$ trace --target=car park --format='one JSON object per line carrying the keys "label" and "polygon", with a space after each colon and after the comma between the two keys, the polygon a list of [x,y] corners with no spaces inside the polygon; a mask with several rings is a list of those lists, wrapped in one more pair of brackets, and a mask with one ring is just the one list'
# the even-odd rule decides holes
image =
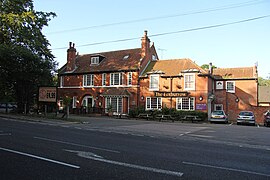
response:
{"label": "car park", "polygon": [[253,112],[251,111],[242,111],[238,114],[237,119],[237,125],[242,124],[255,125],[255,116]]}
{"label": "car park", "polygon": [[228,123],[228,117],[224,111],[222,110],[215,110],[217,111],[213,111],[211,114],[211,118],[210,116],[209,122],[221,122]]}
{"label": "car park", "polygon": [[264,115],[264,124],[267,128],[268,127],[270,126],[270,111],[267,111]]}

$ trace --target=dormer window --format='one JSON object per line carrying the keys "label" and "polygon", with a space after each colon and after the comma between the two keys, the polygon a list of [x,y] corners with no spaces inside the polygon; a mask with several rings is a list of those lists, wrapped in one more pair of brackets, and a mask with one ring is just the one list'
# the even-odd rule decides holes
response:
{"label": "dormer window", "polygon": [[123,58],[123,60],[127,60],[129,57],[129,55],[125,55]]}
{"label": "dormer window", "polygon": [[152,58],[152,60],[155,61],[157,60],[156,54],[155,56],[153,53]]}
{"label": "dormer window", "polygon": [[95,65],[99,64],[99,57],[91,57],[91,65]]}

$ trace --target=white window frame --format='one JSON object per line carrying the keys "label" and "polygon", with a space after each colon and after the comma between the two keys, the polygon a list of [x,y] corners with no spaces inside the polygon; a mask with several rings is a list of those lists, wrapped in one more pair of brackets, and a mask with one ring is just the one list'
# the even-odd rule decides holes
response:
{"label": "white window frame", "polygon": [[91,65],[94,65],[99,64],[99,57],[91,57]]}
{"label": "white window frame", "polygon": [[[145,109],[148,110],[155,110],[153,109],[157,110],[161,110],[162,108],[162,98],[160,97],[146,97],[146,101],[145,104],[146,102]],[[152,103],[152,99],[156,99],[156,107],[153,107]]]}
{"label": "white window frame", "polygon": [[[184,89],[187,90],[195,90],[195,73],[188,73],[184,75]],[[192,81],[189,79],[186,78],[188,77],[193,77],[193,81]],[[190,85],[193,87],[188,87],[187,84],[187,82],[189,86]]]}
{"label": "white window frame", "polygon": [[[190,110],[195,110],[195,98],[193,97],[179,97],[177,98],[176,99],[176,109],[179,110],[189,111]],[[184,100],[188,99],[188,109],[183,109],[183,99],[186,99]],[[181,103],[181,107],[179,109],[178,104],[179,104]],[[193,108],[193,109],[191,108],[192,106]]]}
{"label": "white window frame", "polygon": [[[159,75],[155,74],[154,75],[150,75],[149,78],[149,91],[158,91],[159,89]],[[156,84],[153,84],[152,80],[153,82],[152,78],[156,78],[156,82],[157,80]]]}
{"label": "white window frame", "polygon": [[[110,75],[110,86],[119,86],[123,85],[123,77],[122,73],[112,73]],[[119,78],[118,76],[119,80],[118,78],[118,83],[116,83],[115,79],[116,81],[115,76],[117,74],[118,74]]]}
{"label": "white window frame", "polygon": [[63,87],[64,83],[64,77],[62,76],[60,76],[60,87]]}
{"label": "white window frame", "polygon": [[[235,93],[235,81],[226,81],[226,92],[233,93]],[[233,85],[233,89],[229,89],[228,87],[228,83],[229,84],[232,83]]]}
{"label": "white window frame", "polygon": [[[93,87],[94,85],[94,74],[85,74],[87,75],[83,75],[83,87]],[[90,79],[90,80],[87,79],[91,78]]]}
{"label": "white window frame", "polygon": [[132,85],[132,72],[128,72],[127,79],[127,85],[130,86]]}
{"label": "white window frame", "polygon": [[221,110],[225,110],[223,108],[223,104],[214,104],[214,111],[217,111],[217,107],[221,107],[220,111]]}
{"label": "white window frame", "polygon": [[157,60],[157,56],[154,54],[152,54],[152,60],[155,61]]}
{"label": "white window frame", "polygon": [[102,76],[102,86],[106,86],[106,73],[103,73]]}
{"label": "white window frame", "polygon": [[[119,114],[123,113],[123,97],[121,96],[116,96],[112,97],[105,97],[105,112],[108,113],[108,110],[109,106],[113,106],[110,108],[112,108],[112,112],[114,113],[118,113]],[[112,99],[113,97],[116,101],[116,107],[114,107],[112,103]]]}
{"label": "white window frame", "polygon": [[77,106],[77,96],[73,96],[72,101],[72,108],[76,108]]}

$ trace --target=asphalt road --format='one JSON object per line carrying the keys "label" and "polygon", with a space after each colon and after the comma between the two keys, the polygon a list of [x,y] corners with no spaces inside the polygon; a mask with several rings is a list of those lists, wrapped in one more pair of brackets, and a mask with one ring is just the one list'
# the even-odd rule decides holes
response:
{"label": "asphalt road", "polygon": [[129,120],[103,119],[93,119],[85,124],[79,124],[67,122],[54,122],[24,121],[0,117],[0,179],[6,180],[15,179],[92,179],[206,179],[270,179],[270,144],[269,140],[270,128],[245,126],[200,124],[156,122]]}

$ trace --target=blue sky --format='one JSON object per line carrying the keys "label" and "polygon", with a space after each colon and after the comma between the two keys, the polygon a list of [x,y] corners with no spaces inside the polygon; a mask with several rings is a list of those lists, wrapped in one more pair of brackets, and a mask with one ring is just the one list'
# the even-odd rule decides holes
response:
{"label": "blue sky", "polygon": [[[265,78],[270,75],[270,16],[252,21],[245,22],[214,28],[208,28],[200,30],[175,33],[161,36],[151,36],[156,34],[180,31],[222,24],[231,23],[263,16],[270,15],[270,0],[228,0],[224,1],[216,0],[191,0],[187,1],[181,0],[135,0],[131,1],[123,0],[78,0],[74,1],[54,0],[34,0],[35,11],[54,12],[58,15],[48,23],[50,25],[42,30],[50,42],[52,51],[59,63],[59,68],[66,63],[66,52],[69,42],[74,42],[77,50],[80,54],[85,54],[125,49],[136,48],[140,47],[141,42],[140,39],[143,35],[144,30],[147,30],[151,40],[155,45],[160,59],[167,59],[190,58],[199,65],[211,63],[220,68],[241,67],[245,67],[254,66],[257,61],[258,65],[259,76]],[[126,39],[135,38],[134,40],[96,45],[90,45],[88,44],[103,42]]]}

